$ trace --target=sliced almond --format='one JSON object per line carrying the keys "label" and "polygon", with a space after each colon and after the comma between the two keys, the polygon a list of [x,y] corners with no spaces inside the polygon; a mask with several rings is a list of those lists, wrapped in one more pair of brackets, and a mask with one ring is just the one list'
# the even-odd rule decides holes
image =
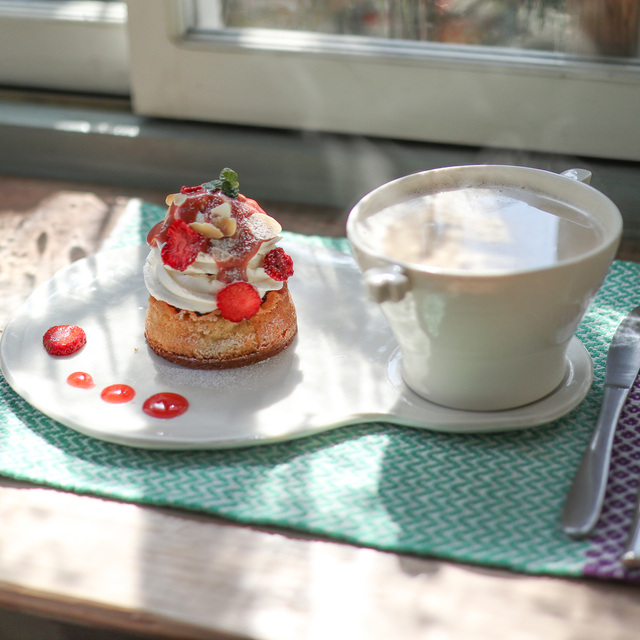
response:
{"label": "sliced almond", "polygon": [[173,204],[177,206],[178,207],[185,203],[187,199],[186,195],[182,193],[178,193],[173,195]]}
{"label": "sliced almond", "polygon": [[224,202],[211,210],[211,214],[217,217],[225,217],[227,218],[231,216],[231,207],[228,202]]}
{"label": "sliced almond", "polygon": [[282,231],[281,225],[272,217],[266,214],[259,213],[255,213],[247,218],[247,222],[253,234],[257,239],[266,240],[273,238]]}
{"label": "sliced almond", "polygon": [[223,232],[216,226],[212,224],[204,222],[193,222],[189,224],[193,230],[202,235],[206,238],[211,239],[218,239],[223,237]]}
{"label": "sliced almond", "polygon": [[224,217],[214,218],[212,224],[220,230],[223,236],[227,237],[231,236],[236,232],[237,224],[236,219]]}
{"label": "sliced almond", "polygon": [[166,205],[169,206],[172,204],[175,194],[168,194],[165,200]]}

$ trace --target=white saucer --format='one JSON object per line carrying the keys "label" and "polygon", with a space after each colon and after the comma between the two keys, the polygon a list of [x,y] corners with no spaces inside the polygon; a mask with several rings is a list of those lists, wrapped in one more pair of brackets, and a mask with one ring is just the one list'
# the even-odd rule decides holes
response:
{"label": "white saucer", "polygon": [[[427,402],[406,388],[399,373],[399,358],[395,342],[378,307],[365,299],[361,276],[352,258],[337,252],[300,243],[282,243],[293,258],[296,273],[289,283],[299,316],[299,334],[292,346],[271,360],[240,369],[224,371],[197,371],[170,364],[153,354],[146,345],[142,330],[148,295],[142,279],[142,265],[147,253],[146,246],[109,251],[71,264],[37,289],[14,315],[5,330],[0,345],[0,363],[5,377],[14,390],[40,411],[71,428],[92,437],[129,446],[164,449],[225,448],[292,439],[341,426],[369,421],[386,422],[447,432],[471,433],[519,429],[544,424],[563,416],[583,400],[592,382],[592,362],[584,346],[574,337],[568,353],[566,378],[556,391],[539,402],[513,410],[481,413],[451,410]],[[80,352],[64,359],[49,357],[42,347],[42,335],[54,324],[77,324],[85,329],[88,343]],[[187,397],[191,408],[182,416],[170,419],[151,418],[141,410],[145,398],[162,391],[172,391]],[[100,399],[100,392],[107,384],[126,383],[137,391],[133,402],[111,405]],[[66,384],[68,374],[80,370],[92,375],[97,387],[83,391]]]}

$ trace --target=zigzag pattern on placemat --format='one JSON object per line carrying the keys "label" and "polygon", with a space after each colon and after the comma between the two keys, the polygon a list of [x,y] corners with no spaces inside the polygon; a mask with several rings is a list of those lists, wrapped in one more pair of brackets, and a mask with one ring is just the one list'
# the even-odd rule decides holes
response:
{"label": "zigzag pattern on placemat", "polygon": [[[619,560],[627,537],[636,500],[640,473],[640,381],[636,380],[618,424],[614,440],[608,484],[600,520],[590,539],[585,554],[584,574],[605,578],[617,578],[640,581],[640,571],[626,569]],[[638,264],[618,261],[612,265],[605,286],[598,295],[583,324],[581,337],[594,357],[594,383],[591,394],[595,394],[594,411],[589,420],[589,436],[595,424],[603,392],[608,347],[615,331],[627,312],[640,303],[640,287],[634,286],[639,280]],[[595,336],[590,342],[588,335]]]}
{"label": "zigzag pattern on placemat", "polygon": [[[640,265],[615,262],[605,284],[577,333],[594,358],[595,382],[585,401],[565,418],[545,427],[504,434],[470,435],[439,434],[378,423],[348,427],[290,442],[235,450],[170,452],[137,450],[94,440],[68,429],[34,410],[0,379],[0,473],[68,490],[125,500],[197,510],[252,524],[274,524],[379,548],[512,568],[532,573],[579,574],[592,560],[593,542],[571,542],[560,530],[559,519],[564,497],[591,432],[598,410],[604,376],[604,363],[609,341],[620,319],[640,298],[634,286],[640,275]],[[143,241],[147,229],[162,216],[163,208],[143,205],[133,219],[124,221],[118,241],[131,245]],[[308,239],[291,234],[289,239],[329,246],[324,238]],[[345,239],[331,240],[331,248],[349,251]],[[635,455],[640,446],[634,439],[627,453]]]}
{"label": "zigzag pattern on placemat", "polygon": [[0,451],[0,467],[15,476],[71,490],[136,501],[201,510],[249,523],[282,525],[380,548],[427,554],[536,572],[577,573],[581,554],[572,559],[563,536],[553,533],[557,516],[557,486],[564,481],[561,460],[571,442],[559,432],[569,430],[566,425],[508,435],[449,436],[379,424],[343,429],[294,442],[232,451],[170,453],[134,450],[91,440],[37,414],[31,414],[21,399],[13,398],[15,420],[3,426],[3,435],[15,444]]}
{"label": "zigzag pattern on placemat", "polygon": [[600,519],[591,537],[592,546],[587,552],[588,562],[584,570],[587,575],[610,578],[623,578],[640,580],[640,570],[625,569],[620,560],[634,513],[637,500],[640,472],[640,382],[636,381],[617,427],[612,450],[611,466],[605,498]]}

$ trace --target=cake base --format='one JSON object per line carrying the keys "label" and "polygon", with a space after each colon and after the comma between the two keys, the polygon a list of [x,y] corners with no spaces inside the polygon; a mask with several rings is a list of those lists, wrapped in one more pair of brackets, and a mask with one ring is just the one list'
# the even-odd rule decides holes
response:
{"label": "cake base", "polygon": [[224,319],[218,311],[202,315],[174,307],[150,296],[145,321],[145,336],[150,347],[156,354],[168,361],[194,369],[221,369],[241,367],[259,362],[278,354],[291,344],[297,332],[297,316],[286,283],[281,290],[268,292],[257,314],[238,323]]}

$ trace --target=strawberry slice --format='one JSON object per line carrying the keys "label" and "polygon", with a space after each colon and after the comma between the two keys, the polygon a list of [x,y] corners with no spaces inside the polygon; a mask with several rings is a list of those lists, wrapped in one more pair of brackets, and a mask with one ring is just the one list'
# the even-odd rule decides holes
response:
{"label": "strawberry slice", "polygon": [[53,356],[65,356],[70,355],[80,350],[86,343],[86,335],[83,329],[74,325],[57,325],[49,328],[43,337],[43,344],[46,351]]}
{"label": "strawberry slice", "polygon": [[180,190],[180,193],[185,194],[195,193],[201,190],[202,189],[201,185],[197,185],[199,186],[182,186]]}
{"label": "strawberry slice", "polygon": [[193,230],[187,223],[180,219],[175,219],[167,231],[167,239],[161,251],[161,256],[164,264],[179,271],[183,271],[194,262],[206,239],[200,234]]}
{"label": "strawberry slice", "polygon": [[293,275],[293,260],[282,248],[278,247],[271,250],[265,257],[263,263],[263,267],[268,276],[277,281],[284,281]]}
{"label": "strawberry slice", "polygon": [[251,317],[256,314],[259,310],[261,302],[261,298],[256,288],[248,282],[236,282],[228,285],[218,292],[217,297],[217,304],[222,317],[232,322],[238,322]]}

